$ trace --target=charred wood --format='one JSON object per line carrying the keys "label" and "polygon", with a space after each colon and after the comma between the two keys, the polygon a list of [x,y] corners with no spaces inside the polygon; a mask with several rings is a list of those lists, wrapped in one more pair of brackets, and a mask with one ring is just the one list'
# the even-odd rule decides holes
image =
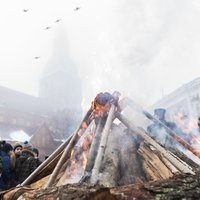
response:
{"label": "charred wood", "polygon": [[135,133],[128,129],[124,129],[124,131],[120,130],[117,126],[115,131],[114,129],[115,135],[119,136],[118,137],[118,147],[120,150],[120,159],[119,164],[120,162],[119,168],[120,178],[118,182],[118,185],[125,185],[133,183],[146,181],[146,175],[144,170],[142,167],[142,161],[138,153],[138,149],[140,145],[141,140],[142,139],[135,134]]}
{"label": "charred wood", "polygon": [[178,175],[172,178],[160,181],[150,182],[143,184],[138,184],[128,185],[111,189],[111,194],[113,194],[117,199],[122,200],[132,199],[139,200],[175,200],[173,199],[179,200],[183,200],[181,199],[188,200],[196,200],[200,199],[200,178],[198,174],[198,176],[186,174]]}
{"label": "charred wood", "polygon": [[87,185],[85,184],[75,184],[71,185],[67,185],[58,187],[50,187],[46,189],[42,189],[28,192],[25,193],[19,197],[19,200],[27,200],[25,199],[34,200],[36,199],[41,200],[48,199],[55,200],[59,199],[68,200],[76,200],[74,199],[81,200],[102,200],[100,199],[107,200],[116,200],[116,196],[115,198],[114,195],[111,195],[109,189],[101,186],[95,186],[97,187]]}

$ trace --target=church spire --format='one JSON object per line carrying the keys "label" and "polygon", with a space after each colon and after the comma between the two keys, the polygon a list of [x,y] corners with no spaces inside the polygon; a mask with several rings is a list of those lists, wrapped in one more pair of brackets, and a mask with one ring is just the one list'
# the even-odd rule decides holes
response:
{"label": "church spire", "polygon": [[40,91],[39,96],[47,100],[54,108],[54,110],[69,110],[80,109],[81,105],[81,83],[80,79],[78,75],[78,71],[76,66],[70,57],[67,39],[67,35],[65,30],[62,28],[57,31],[55,36],[53,48],[52,55],[46,65],[40,83]]}

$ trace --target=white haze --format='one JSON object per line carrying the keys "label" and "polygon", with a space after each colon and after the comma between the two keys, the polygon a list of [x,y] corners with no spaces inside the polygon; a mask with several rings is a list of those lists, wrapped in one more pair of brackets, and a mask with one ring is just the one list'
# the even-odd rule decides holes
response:
{"label": "white haze", "polygon": [[27,140],[28,142],[30,140],[30,136],[25,132],[22,130],[18,130],[20,131],[15,131],[11,133],[10,133],[9,137],[10,136],[12,140],[16,141],[23,142]]}
{"label": "white haze", "polygon": [[[0,46],[0,85],[6,86],[33,95],[38,95],[39,80],[42,75],[43,68],[50,58],[55,35],[56,31],[64,27],[67,33],[68,49],[76,65],[82,82],[82,92],[84,100],[84,104],[88,104],[99,91],[111,91],[118,90],[124,95],[128,95],[143,105],[147,105],[153,103],[164,95],[174,90],[184,84],[200,76],[199,60],[200,44],[200,2],[197,0],[169,0],[165,1],[155,0],[69,0],[21,0],[17,1],[13,0],[0,1],[0,25],[1,29]],[[58,24],[54,21],[58,19],[62,19]],[[52,27],[48,31],[44,28],[48,26]],[[73,10],[77,7],[81,7],[78,11]],[[29,9],[28,12],[23,12],[23,9]],[[39,55],[38,60],[32,58]],[[76,84],[73,88],[69,88],[76,90]]]}

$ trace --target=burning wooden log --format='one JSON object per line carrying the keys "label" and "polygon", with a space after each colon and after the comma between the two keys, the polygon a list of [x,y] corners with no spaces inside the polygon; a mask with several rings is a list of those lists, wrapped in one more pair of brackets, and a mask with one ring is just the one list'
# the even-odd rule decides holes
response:
{"label": "burning wooden log", "polygon": [[84,132],[87,127],[91,122],[94,119],[91,119],[93,109],[92,111],[91,106],[90,109],[89,109],[81,123],[81,124],[77,130],[73,135],[69,143],[65,149],[55,168],[48,181],[45,187],[46,188],[51,186],[54,182],[63,164],[69,156],[70,153],[72,149],[77,142],[80,137]]}
{"label": "burning wooden log", "polygon": [[[67,167],[61,178],[58,182],[57,185],[62,185],[67,183],[66,179],[67,179],[71,182],[70,183],[77,179],[81,176],[83,168],[84,161],[88,155],[89,149],[87,148],[85,149],[84,147],[87,143],[85,139],[86,137],[81,138],[85,140],[85,142],[76,145],[77,152],[77,156],[73,158],[72,156],[73,161]],[[92,102],[92,106],[94,110],[93,114],[93,118],[96,124],[100,121],[101,126],[103,127],[103,125],[107,122],[108,118],[108,113],[113,104],[117,105],[117,99],[112,95],[108,93],[100,93],[94,98],[96,99]],[[95,151],[92,152],[94,153],[93,158],[89,158],[90,164],[88,161],[88,164],[87,169],[93,167],[94,157],[96,157],[95,155]],[[89,176],[90,174],[85,171],[84,175],[80,181],[81,182]],[[77,176],[75,176],[70,172],[78,170]],[[79,166],[78,168],[75,166]]]}
{"label": "burning wooden log", "polygon": [[128,127],[133,131],[138,134],[143,138],[150,144],[152,145],[166,157],[168,161],[169,161],[179,170],[184,173],[188,173],[195,174],[189,166],[185,163],[181,162],[173,156],[155,141],[149,136],[147,135],[143,129],[140,129],[136,127],[124,116],[119,113],[118,112],[117,118]]}
{"label": "burning wooden log", "polygon": [[85,182],[90,178],[93,166],[94,166],[95,158],[96,158],[99,146],[99,142],[101,137],[101,133],[103,128],[101,124],[101,120],[100,118],[98,125],[96,129],[94,138],[93,138],[91,146],[89,152],[87,163],[85,169],[84,174],[80,181],[78,182],[82,183]]}
{"label": "burning wooden log", "polygon": [[[30,184],[34,179],[39,178],[38,175],[40,173],[48,166],[54,161],[58,162],[59,161],[63,151],[66,147],[69,143],[71,140],[74,142],[71,142],[70,146],[73,144],[78,137],[78,134],[80,134],[80,130],[84,131],[88,125],[89,124],[90,124],[93,119],[92,116],[93,109],[92,106],[90,108],[83,119],[79,127],[71,136],[67,138],[67,140],[58,147],[43,163],[20,185],[23,186]],[[61,167],[62,162],[60,160],[60,163],[58,167],[54,173],[58,173],[58,172]],[[51,180],[49,181],[48,185],[50,185],[53,181],[52,179],[55,179],[55,175],[53,178],[51,174]],[[68,152],[66,152],[67,155],[69,152],[69,148],[68,147]],[[62,159],[64,160],[64,155]],[[53,167],[55,166],[53,165],[52,165]],[[72,139],[73,138],[73,141]]]}
{"label": "burning wooden log", "polygon": [[107,142],[108,137],[110,130],[112,122],[114,119],[115,106],[112,103],[107,119],[102,135],[102,137],[99,148],[95,162],[92,172],[91,181],[94,184],[96,184],[98,180],[98,177],[99,171],[103,157],[105,150]]}
{"label": "burning wooden log", "polygon": [[166,133],[167,133],[178,142],[185,148],[192,152],[193,154],[199,158],[200,158],[200,152],[195,149],[189,144],[184,140],[178,136],[177,135],[176,133],[164,124],[159,120],[157,119],[148,112],[144,110],[141,106],[136,103],[131,99],[130,98],[126,98],[124,101],[125,102],[129,105],[134,109],[140,113],[142,113],[149,119],[155,123],[156,123],[163,127],[166,131]]}

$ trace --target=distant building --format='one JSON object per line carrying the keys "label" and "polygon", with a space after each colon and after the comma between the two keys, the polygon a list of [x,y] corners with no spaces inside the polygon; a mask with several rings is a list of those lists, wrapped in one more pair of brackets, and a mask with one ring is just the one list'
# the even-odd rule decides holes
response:
{"label": "distant building", "polygon": [[37,129],[33,136],[30,140],[30,143],[35,147],[39,149],[39,156],[41,160],[44,160],[45,156],[50,156],[54,149],[55,149],[63,142],[59,141],[56,141],[54,138],[54,133],[51,131],[50,130],[46,124],[43,124]]}
{"label": "distant building", "polygon": [[66,33],[62,30],[56,35],[52,55],[48,63],[46,64],[45,69],[41,78],[39,89],[39,97],[36,97],[29,95],[0,86],[0,139],[9,137],[9,132],[21,129],[29,132],[31,136],[44,122],[54,133],[54,137],[58,139],[65,138],[70,132],[76,128],[76,124],[80,119],[82,115],[81,108],[81,101],[82,97],[81,90],[81,84],[76,67],[70,58],[67,49],[68,45],[66,41]]}
{"label": "distant building", "polygon": [[66,34],[64,30],[61,30],[55,39],[52,56],[49,61],[46,65],[40,83],[39,96],[47,102],[51,106],[54,111],[62,110],[66,110],[81,113],[81,102],[82,98],[81,87],[81,81],[79,77],[79,74],[75,65],[71,59],[70,60],[69,53],[67,47],[68,47],[66,39]]}
{"label": "distant building", "polygon": [[151,106],[152,110],[154,108],[161,107],[166,108],[170,119],[171,116],[169,115],[173,115],[177,113],[182,113],[182,115],[196,117],[200,115],[200,78],[197,78],[192,81],[188,83],[177,89],[171,93],[167,95],[163,98]]}
{"label": "distant building", "polygon": [[32,96],[4,87],[0,86],[0,139],[3,138],[10,139],[9,137],[9,133],[19,130],[23,130],[31,135],[36,129],[38,127],[44,122],[49,123],[50,118],[49,118],[51,111],[49,106],[40,98],[39,98]]}

